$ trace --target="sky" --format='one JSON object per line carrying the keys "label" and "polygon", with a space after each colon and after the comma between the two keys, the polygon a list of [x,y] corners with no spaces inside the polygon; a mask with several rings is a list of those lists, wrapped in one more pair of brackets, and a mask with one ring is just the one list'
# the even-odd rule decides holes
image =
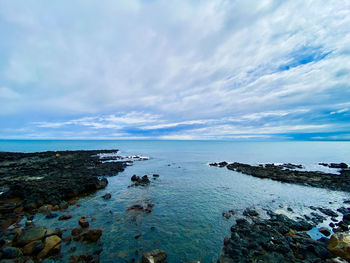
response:
{"label": "sky", "polygon": [[105,139],[238,140],[350,140],[350,1],[344,0],[287,0],[283,1],[239,0],[103,0],[99,1],[91,0],[0,0],[0,139]]}

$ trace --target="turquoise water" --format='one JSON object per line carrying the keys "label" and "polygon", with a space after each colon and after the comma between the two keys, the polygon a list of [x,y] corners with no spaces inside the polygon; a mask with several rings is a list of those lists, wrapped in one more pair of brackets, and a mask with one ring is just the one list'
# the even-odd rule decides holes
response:
{"label": "turquoise water", "polygon": [[[97,149],[120,149],[120,155],[137,154],[150,157],[149,161],[138,161],[117,176],[108,178],[109,184],[107,188],[80,200],[81,207],[72,206],[68,210],[75,218],[64,222],[46,218],[38,214],[35,219],[36,224],[71,229],[78,226],[77,218],[86,215],[95,219],[90,222],[91,228],[103,228],[101,262],[124,262],[132,258],[138,258],[134,251],[138,250],[140,255],[145,251],[159,248],[167,251],[169,262],[184,262],[192,260],[201,260],[201,262],[214,262],[220,253],[224,237],[230,234],[230,227],[248,206],[258,209],[286,210],[290,205],[296,214],[309,213],[308,206],[316,206],[339,207],[344,199],[350,197],[347,193],[281,183],[264,179],[260,179],[230,171],[225,168],[210,167],[206,164],[215,161],[236,161],[254,164],[259,163],[274,162],[278,163],[291,162],[305,165],[307,169],[318,170],[327,169],[316,164],[320,162],[350,162],[350,142],[234,142],[212,141],[0,141],[0,151],[22,151],[26,152],[52,150]],[[129,187],[131,175],[151,175],[156,172],[161,176],[148,187]],[[147,199],[155,205],[152,213],[139,215],[134,222],[134,214],[126,211],[127,207],[139,203]],[[91,247],[73,242],[72,244],[63,246],[64,262],[71,254],[66,252],[73,245],[78,248],[74,254],[93,249]],[[228,220],[222,216],[222,211],[233,209],[237,214]],[[106,193],[112,193],[112,198],[106,201],[100,197]],[[143,234],[138,240],[133,237],[139,234]],[[152,232],[151,227],[156,227]]]}

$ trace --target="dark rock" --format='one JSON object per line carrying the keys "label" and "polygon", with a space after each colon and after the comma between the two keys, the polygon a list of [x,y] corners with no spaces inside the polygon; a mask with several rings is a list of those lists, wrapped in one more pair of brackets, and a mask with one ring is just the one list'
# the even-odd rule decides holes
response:
{"label": "dark rock", "polygon": [[350,192],[350,176],[344,176],[336,174],[331,173],[327,173],[316,171],[303,171],[290,169],[276,165],[272,164],[268,164],[255,166],[247,164],[235,162],[227,165],[227,169],[245,174],[264,179],[269,179],[287,183],[291,183],[310,186],[326,188],[332,190],[338,190]]}
{"label": "dark rock", "polygon": [[62,215],[57,219],[61,221],[62,220],[67,220],[72,218],[72,215],[68,214],[63,214],[65,215]]}
{"label": "dark rock", "polygon": [[131,178],[131,181],[137,181],[139,177],[134,174]]}
{"label": "dark rock", "polygon": [[301,262],[301,260],[308,262],[323,262],[333,255],[327,251],[327,242],[315,241],[306,232],[295,232],[293,229],[297,231],[304,231],[312,229],[312,225],[304,220],[295,221],[285,216],[268,211],[271,219],[263,219],[257,218],[251,223],[244,219],[236,219],[236,225],[231,227],[231,237],[225,238],[222,253],[218,261],[223,263],[230,262],[240,262],[244,263],[253,262]]}
{"label": "dark rock", "polygon": [[54,218],[58,216],[58,214],[54,213],[53,213],[50,211],[49,210],[45,217],[49,219],[50,219]]}
{"label": "dark rock", "polygon": [[111,199],[111,194],[109,193],[106,194],[101,197],[106,200]]}
{"label": "dark rock", "polygon": [[83,228],[85,228],[89,227],[89,222],[85,220],[87,219],[85,217],[81,217],[78,221],[79,225]]}
{"label": "dark rock", "polygon": [[99,151],[69,151],[49,152],[27,153],[0,152],[0,187],[6,185],[8,191],[2,195],[2,199],[17,198],[24,200],[23,204],[24,210],[33,210],[44,204],[51,204],[55,206],[59,209],[65,209],[67,205],[64,200],[104,188],[108,183],[107,178],[99,179],[104,176],[112,176],[124,170],[127,165],[127,162],[101,162],[99,154],[104,153],[115,153],[117,150],[101,150]]}
{"label": "dark rock", "polygon": [[243,215],[246,216],[254,217],[259,216],[258,212],[257,211],[253,209],[248,208],[244,210]]}
{"label": "dark rock", "polygon": [[159,174],[153,174],[153,177],[159,177]]}
{"label": "dark rock", "polygon": [[4,247],[2,250],[2,258],[5,259],[13,259],[19,257],[23,255],[20,249],[19,248],[11,247]]}
{"label": "dark rock", "polygon": [[96,242],[98,241],[102,234],[102,230],[100,229],[91,229],[84,233],[79,236],[79,240],[81,241],[90,242]]}
{"label": "dark rock", "polygon": [[318,229],[320,233],[321,233],[326,236],[329,236],[331,233],[329,229],[325,227],[322,227]]}
{"label": "dark rock", "polygon": [[219,168],[220,167],[224,167],[228,165],[229,164],[225,161],[218,163]]}
{"label": "dark rock", "polygon": [[76,236],[83,232],[83,229],[81,228],[74,228],[71,232],[72,235],[75,236]]}
{"label": "dark rock", "polygon": [[331,168],[344,169],[348,168],[348,165],[345,163],[330,163],[329,166]]}
{"label": "dark rock", "polygon": [[134,183],[132,186],[146,186],[150,184],[150,181],[147,175],[142,176],[144,177],[138,177],[140,176],[133,175],[131,179]]}
{"label": "dark rock", "polygon": [[326,215],[333,217],[338,217],[338,214],[330,209],[326,208],[320,208],[322,207],[318,208],[319,211]]}

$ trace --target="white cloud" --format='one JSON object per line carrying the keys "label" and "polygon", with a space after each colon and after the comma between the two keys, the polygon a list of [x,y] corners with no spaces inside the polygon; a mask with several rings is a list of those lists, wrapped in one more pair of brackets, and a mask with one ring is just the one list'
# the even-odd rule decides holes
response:
{"label": "white cloud", "polygon": [[[24,119],[41,129],[70,129],[74,127],[97,130],[112,129],[121,132],[122,136],[131,136],[125,128],[138,129],[148,132],[158,129],[174,129],[181,126],[208,126],[208,136],[215,136],[212,131],[222,133],[219,127],[228,122],[242,122],[235,129],[253,133],[261,131],[275,131],[264,126],[266,121],[271,121],[270,126],[287,127],[289,131],[323,130],[328,120],[312,120],[308,114],[321,115],[320,109],[330,112],[332,116],[348,106],[334,107],[345,103],[350,95],[350,3],[343,1],[253,1],[205,0],[197,2],[177,1],[170,4],[163,1],[108,1],[96,2],[91,0],[63,1],[52,3],[42,0],[26,2],[15,0],[0,2],[0,27],[8,31],[0,46],[0,81],[4,87],[0,89],[0,99],[6,98],[0,115],[20,121]],[[141,136],[163,136],[149,133]],[[87,119],[81,119],[85,116],[94,116]],[[178,136],[187,136],[185,131]]]}

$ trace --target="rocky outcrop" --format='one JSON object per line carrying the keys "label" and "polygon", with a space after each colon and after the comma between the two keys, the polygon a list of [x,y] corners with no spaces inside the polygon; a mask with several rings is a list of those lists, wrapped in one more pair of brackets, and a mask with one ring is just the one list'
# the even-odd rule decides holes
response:
{"label": "rocky outcrop", "polygon": [[327,249],[328,239],[322,239],[318,241],[313,240],[305,231],[310,230],[313,226],[303,220],[297,221],[290,219],[286,216],[269,212],[271,218],[267,219],[261,219],[257,218],[251,223],[244,219],[238,219],[235,225],[231,227],[231,236],[225,239],[222,254],[218,260],[219,263],[230,262],[241,262],[243,263],[258,262],[324,262],[325,260],[333,257],[332,253]]}
{"label": "rocky outcrop", "polygon": [[11,198],[19,198],[23,201],[23,205],[26,210],[32,210],[44,204],[60,205],[63,200],[67,199],[103,188],[107,186],[108,182],[106,178],[99,179],[102,176],[112,176],[124,170],[128,163],[126,162],[106,162],[106,158],[102,162],[98,154],[105,153],[114,153],[118,150],[101,150],[99,151],[65,151],[51,152],[29,153],[16,153],[0,152],[0,189],[4,188],[2,199]]}
{"label": "rocky outcrop", "polygon": [[333,190],[340,190],[350,192],[350,176],[347,176],[342,173],[338,174],[327,173],[316,171],[305,171],[290,169],[291,166],[299,168],[297,165],[290,164],[278,165],[271,164],[254,166],[252,165],[235,162],[230,164],[226,165],[227,169],[249,175],[260,178],[273,180],[283,182],[325,188]]}
{"label": "rocky outcrop", "polygon": [[142,177],[134,175],[131,177],[131,181],[134,183],[130,186],[148,186],[150,183],[150,181],[147,175],[142,176]]}

